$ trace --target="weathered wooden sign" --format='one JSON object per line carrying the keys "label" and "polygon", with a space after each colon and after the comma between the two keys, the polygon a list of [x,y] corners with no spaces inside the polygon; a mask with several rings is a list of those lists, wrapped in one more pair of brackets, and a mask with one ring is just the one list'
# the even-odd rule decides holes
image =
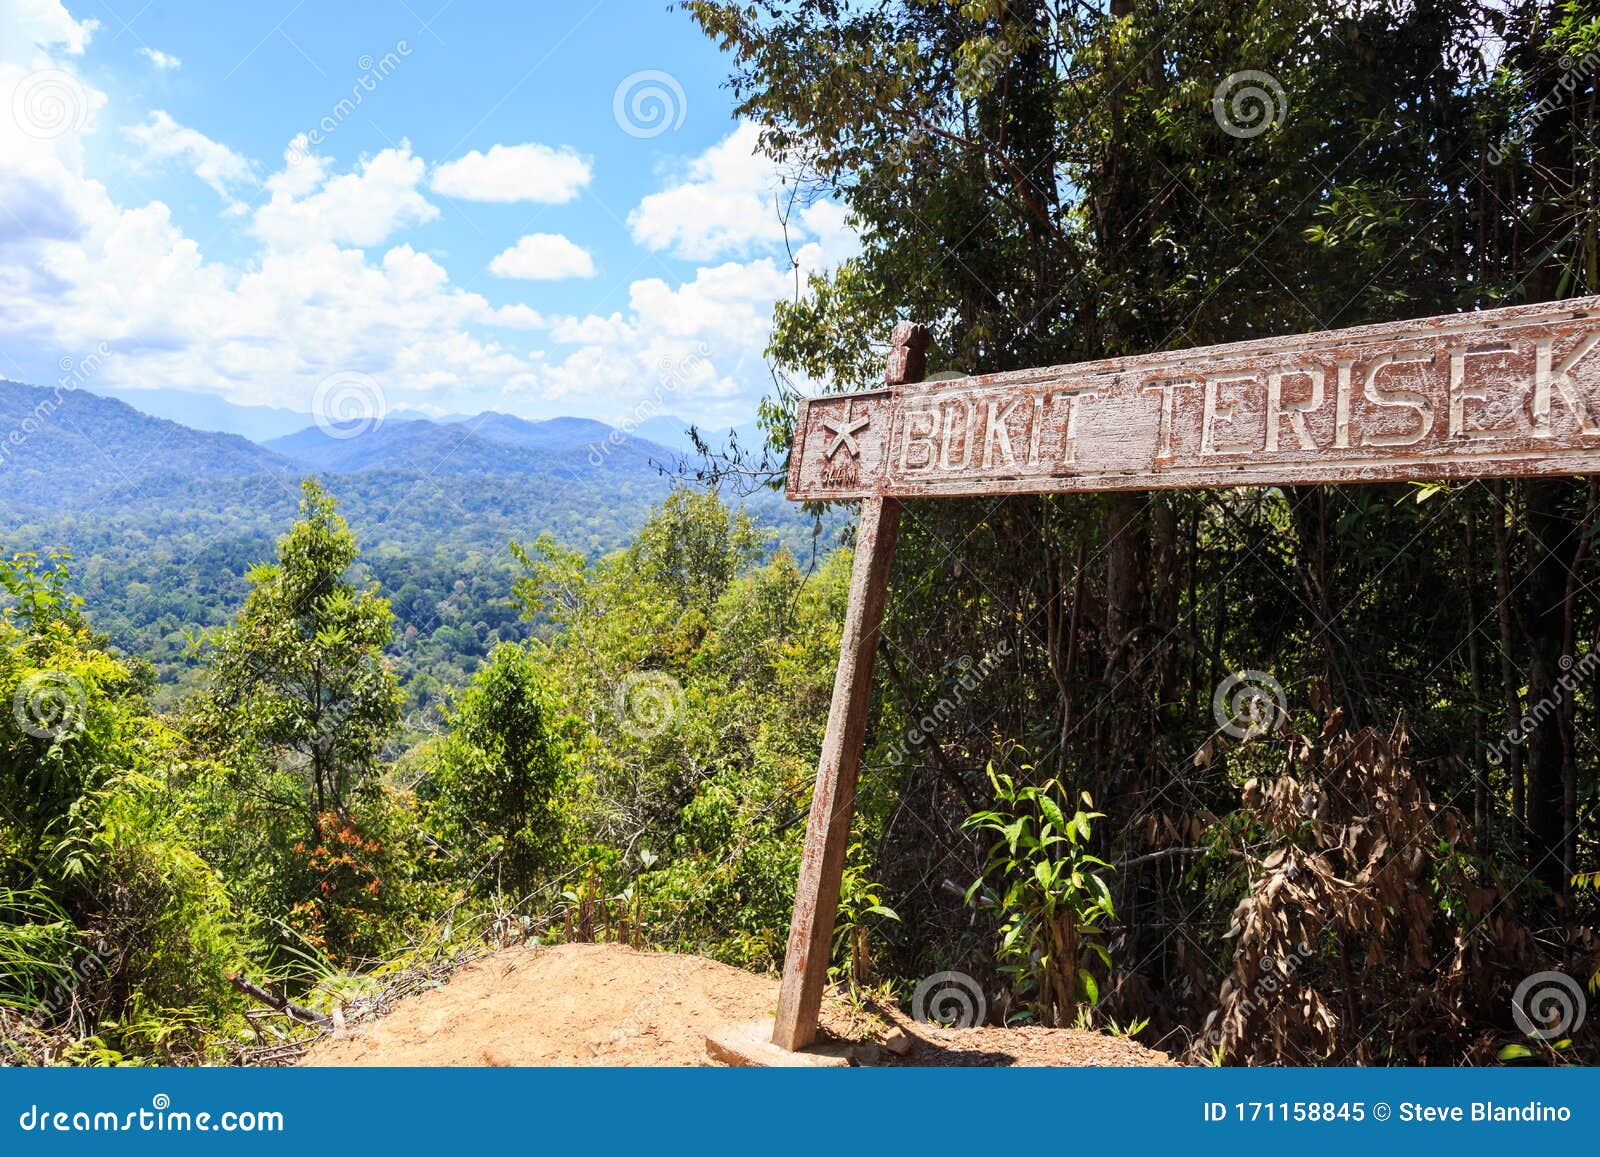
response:
{"label": "weathered wooden sign", "polygon": [[788,495],[798,500],[1439,479],[1493,475],[1590,473],[1600,466],[1600,297],[1572,301],[935,382],[911,382],[875,392],[825,397],[800,404]]}
{"label": "weathered wooden sign", "polygon": [[790,465],[788,497],[799,500],[863,500],[840,656],[807,830],[772,1044],[791,1055],[815,1039],[868,716],[874,659],[903,500],[910,497],[1600,473],[1600,296],[1562,302],[978,377],[923,382],[927,334],[917,325],[896,326],[884,390],[814,399],[800,406]]}

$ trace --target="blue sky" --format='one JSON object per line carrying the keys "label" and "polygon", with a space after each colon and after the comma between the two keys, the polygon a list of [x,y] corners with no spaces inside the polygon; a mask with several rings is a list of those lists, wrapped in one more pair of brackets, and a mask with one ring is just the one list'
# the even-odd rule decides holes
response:
{"label": "blue sky", "polygon": [[[773,300],[793,287],[776,205],[782,176],[753,151],[756,129],[733,118],[724,58],[685,15],[656,0],[512,4],[431,0],[351,0],[347,3],[0,0],[0,282],[0,376],[49,385],[65,375],[90,388],[177,388],[310,412],[351,387],[397,405],[443,413],[495,408],[537,417],[574,413],[624,425],[666,412],[704,423],[744,422],[771,380],[761,357]],[[823,270],[851,252],[855,242],[836,204],[805,205],[788,224],[803,269]]]}

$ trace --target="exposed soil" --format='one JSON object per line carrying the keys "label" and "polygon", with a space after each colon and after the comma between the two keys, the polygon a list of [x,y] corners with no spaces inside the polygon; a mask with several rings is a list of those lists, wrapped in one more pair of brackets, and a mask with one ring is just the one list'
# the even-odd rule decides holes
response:
{"label": "exposed soil", "polygon": [[[695,956],[639,951],[615,945],[575,944],[506,950],[462,967],[443,986],[402,1001],[384,1018],[318,1044],[303,1061],[309,1065],[439,1066],[706,1065],[705,1034],[720,1025],[770,1016],[777,999],[778,981]],[[894,1008],[860,1009],[830,997],[823,1011],[824,1038],[857,1043],[858,1063],[975,1066],[1143,1066],[1172,1064],[1168,1057],[1134,1042],[1076,1029],[1016,1028],[942,1029],[913,1022]],[[876,1045],[897,1025],[913,1039],[910,1053],[903,1057]]]}

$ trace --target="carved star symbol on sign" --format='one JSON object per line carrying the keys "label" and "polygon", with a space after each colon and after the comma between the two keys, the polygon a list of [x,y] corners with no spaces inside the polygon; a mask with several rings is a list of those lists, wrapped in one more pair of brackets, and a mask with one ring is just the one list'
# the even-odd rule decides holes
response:
{"label": "carved star symbol on sign", "polygon": [[848,415],[836,421],[823,418],[820,423],[825,431],[835,436],[823,452],[825,460],[832,458],[841,447],[846,448],[852,457],[859,457],[859,447],[854,435],[868,427],[870,422],[870,415],[852,419]]}

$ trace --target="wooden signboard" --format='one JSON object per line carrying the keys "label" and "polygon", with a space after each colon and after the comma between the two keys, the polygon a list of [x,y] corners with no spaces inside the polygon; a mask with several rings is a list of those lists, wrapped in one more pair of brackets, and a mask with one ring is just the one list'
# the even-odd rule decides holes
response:
{"label": "wooden signboard", "polygon": [[934,382],[906,382],[876,391],[802,401],[789,477],[789,498],[807,500],[1384,481],[1594,472],[1600,429],[1600,297],[1543,305]]}
{"label": "wooden signboard", "polygon": [[870,703],[872,669],[903,498],[1392,481],[1600,473],[1600,296],[1591,298],[975,377],[923,382],[928,337],[921,327],[902,322],[895,330],[885,389],[802,401],[791,456],[787,495],[793,500],[863,500],[841,651],[806,838],[773,1040],[783,1050],[801,1049],[815,1038]]}

